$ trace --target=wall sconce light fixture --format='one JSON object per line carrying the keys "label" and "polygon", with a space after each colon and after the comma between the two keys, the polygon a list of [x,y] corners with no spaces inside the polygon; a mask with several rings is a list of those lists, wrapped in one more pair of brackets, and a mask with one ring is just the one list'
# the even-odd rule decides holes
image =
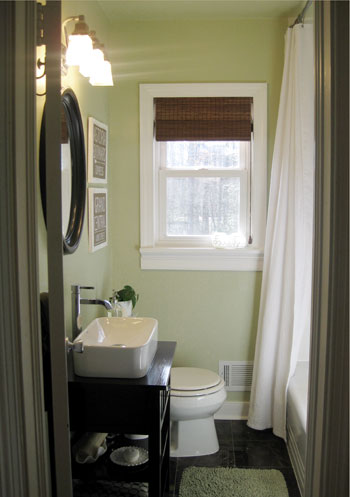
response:
{"label": "wall sconce light fixture", "polygon": [[113,81],[110,61],[105,58],[99,66],[98,70],[94,71],[91,75],[89,81],[92,86],[113,86]]}
{"label": "wall sconce light fixture", "polygon": [[94,72],[99,70],[100,67],[104,60],[103,45],[99,43],[99,42],[95,35],[96,33],[93,31],[91,31],[89,37],[91,41],[91,50],[88,57],[83,60],[79,65],[79,70],[81,74],[85,77],[91,77]]}
{"label": "wall sconce light fixture", "polygon": [[[79,65],[89,59],[93,50],[91,37],[89,36],[89,32],[88,25],[84,21],[84,16],[79,16],[79,20],[75,23],[75,28],[71,35],[69,35],[66,54],[66,64],[69,66],[74,66]],[[69,20],[64,21],[64,27],[66,22],[72,19],[67,19]]]}
{"label": "wall sconce light fixture", "polygon": [[[63,23],[62,27],[64,31],[64,37],[66,45],[65,62],[65,66],[79,66],[80,73],[85,77],[89,77],[90,84],[94,86],[113,86],[113,80],[110,62],[106,59],[103,46],[96,37],[96,31],[90,32],[88,26],[85,22],[84,16],[79,16],[67,18]],[[66,26],[71,20],[76,22],[74,30],[71,35],[67,36]]]}

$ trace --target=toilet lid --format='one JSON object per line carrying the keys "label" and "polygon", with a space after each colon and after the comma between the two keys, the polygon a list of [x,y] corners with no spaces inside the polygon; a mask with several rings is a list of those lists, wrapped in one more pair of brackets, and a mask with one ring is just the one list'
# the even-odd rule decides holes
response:
{"label": "toilet lid", "polygon": [[176,367],[171,369],[171,386],[172,390],[193,391],[206,389],[217,386],[221,381],[220,376],[215,373],[211,371],[206,369],[183,367]]}

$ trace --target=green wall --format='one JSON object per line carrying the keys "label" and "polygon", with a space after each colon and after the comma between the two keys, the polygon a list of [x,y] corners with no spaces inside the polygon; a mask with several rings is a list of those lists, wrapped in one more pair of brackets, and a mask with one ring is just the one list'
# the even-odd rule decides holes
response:
{"label": "green wall", "polygon": [[[268,82],[268,163],[270,168],[278,106],[283,64],[284,36],[286,21],[241,19],[232,21],[164,22],[128,22],[114,24],[110,32],[109,47],[116,84],[110,95],[110,185],[112,185],[110,226],[113,251],[113,279],[117,287],[129,282],[141,295],[135,311],[140,315],[152,316],[158,318],[160,339],[177,341],[175,365],[205,367],[218,371],[218,360],[253,360],[258,313],[261,278],[261,272],[164,271],[140,270],[139,159],[139,99],[138,92],[140,83],[203,82]],[[228,396],[231,400],[245,398],[244,394],[235,393]]]}
{"label": "green wall", "polygon": [[[111,287],[112,244],[93,253],[88,252],[88,205],[86,200],[86,207],[83,231],[79,247],[74,254],[64,256],[64,279],[66,335],[71,336],[71,284],[77,284],[96,287],[94,291],[84,291],[83,295],[89,298],[106,298],[110,295]],[[84,130],[86,150],[87,153],[87,127],[88,117],[92,116],[109,125],[109,95],[110,89],[105,87],[93,87],[89,84],[88,79],[81,76],[76,68],[69,68],[67,76],[63,76],[61,81],[63,89],[68,87],[72,88],[78,99]],[[62,2],[62,21],[68,17],[77,15],[84,14],[91,29],[95,29],[98,35],[101,35],[101,42],[107,39],[108,25],[105,16],[96,2],[83,2],[70,0]],[[39,209],[39,250],[40,272],[40,285],[41,291],[46,291],[48,286],[47,279],[46,232],[40,204]],[[87,324],[90,320],[99,315],[105,315],[104,307],[100,306],[83,305],[82,310],[82,319],[83,325]],[[37,113],[38,119],[38,130],[41,122],[43,100],[42,96],[38,101]],[[73,28],[75,23],[70,23],[68,27],[69,33]],[[109,192],[111,185],[107,185]]]}
{"label": "green wall", "polygon": [[[261,272],[167,271],[140,270],[139,162],[139,83],[203,82],[268,82],[268,164],[270,168],[283,66],[284,34],[287,24],[287,20],[255,19],[242,19],[230,21],[122,22],[109,24],[96,2],[63,1],[62,20],[71,15],[84,14],[91,29],[95,29],[100,40],[105,43],[113,66],[115,85],[112,89],[93,87],[74,69],[69,69],[69,74],[62,82],[64,86],[71,86],[77,94],[86,134],[88,115],[109,125],[109,159],[108,182],[109,204],[109,246],[92,254],[88,252],[87,216],[81,243],[76,253],[64,257],[67,333],[71,331],[70,285],[76,283],[96,286],[96,297],[107,298],[112,290],[130,283],[140,294],[140,299],[135,310],[136,314],[155,317],[159,320],[159,339],[177,341],[175,364],[209,368],[217,372],[219,360],[253,360],[257,324],[261,279]],[[42,290],[47,289],[45,229],[40,215],[39,243],[40,247],[40,277]],[[98,314],[105,314],[103,309],[86,306],[82,309],[84,324]],[[247,398],[247,394],[231,393],[228,400]]]}
{"label": "green wall", "polygon": [[[88,298],[100,298],[104,299],[109,298],[111,287],[112,244],[93,253],[89,253],[88,248],[88,196],[87,194],[86,213],[83,233],[79,248],[74,254],[64,256],[65,309],[67,329],[71,331],[71,284],[77,284],[96,287],[94,291],[85,290],[82,294]],[[69,68],[67,76],[62,79],[62,86],[72,88],[75,92],[79,102],[84,128],[86,148],[87,153],[87,129],[88,117],[93,117],[106,124],[110,124],[109,104],[110,96],[110,87],[94,87],[90,85],[88,79],[81,76],[77,68]],[[108,24],[105,16],[96,2],[76,2],[70,0],[62,3],[62,20],[74,15],[84,14],[90,29],[96,30],[97,35],[102,43],[107,41]],[[81,311],[83,326],[98,315],[106,315],[106,312],[102,306],[83,305]],[[103,187],[107,186],[109,194],[112,186],[108,185],[96,184],[87,186]],[[70,23],[70,29],[74,28],[74,23]]]}

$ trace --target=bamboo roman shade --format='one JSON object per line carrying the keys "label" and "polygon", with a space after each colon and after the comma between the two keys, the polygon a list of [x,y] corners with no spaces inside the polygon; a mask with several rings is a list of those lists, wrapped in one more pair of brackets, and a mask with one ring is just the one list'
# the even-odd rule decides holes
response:
{"label": "bamboo roman shade", "polygon": [[191,97],[175,98],[155,98],[155,137],[157,141],[213,141],[217,140],[250,141],[252,126],[252,109],[253,97]]}

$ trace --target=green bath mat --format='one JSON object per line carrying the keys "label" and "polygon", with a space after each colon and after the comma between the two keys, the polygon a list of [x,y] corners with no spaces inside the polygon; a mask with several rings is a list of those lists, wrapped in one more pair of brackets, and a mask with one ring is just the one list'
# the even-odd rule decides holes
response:
{"label": "green bath mat", "polygon": [[284,478],[281,472],[277,470],[243,469],[237,468],[218,468],[196,467],[189,467],[184,470],[180,485],[179,497],[288,497],[288,492]]}

